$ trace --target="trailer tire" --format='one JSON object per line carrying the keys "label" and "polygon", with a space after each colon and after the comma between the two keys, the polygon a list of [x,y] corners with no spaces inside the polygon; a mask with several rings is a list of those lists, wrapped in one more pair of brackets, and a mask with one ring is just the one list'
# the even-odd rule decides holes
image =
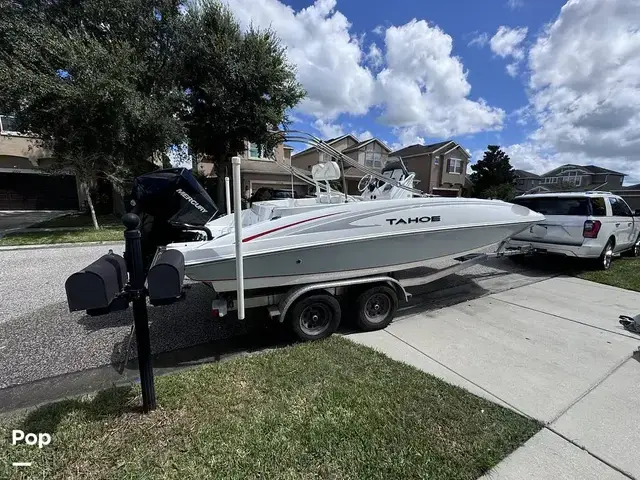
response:
{"label": "trailer tire", "polygon": [[399,304],[397,293],[393,288],[386,286],[378,286],[368,289],[359,295],[356,301],[356,322],[359,328],[364,331],[371,331],[385,328],[390,324],[394,317]]}
{"label": "trailer tire", "polygon": [[310,341],[319,340],[330,336],[336,331],[340,323],[341,317],[341,309],[338,300],[330,294],[314,294],[299,299],[293,306],[289,314],[292,329],[298,338],[303,341]]}

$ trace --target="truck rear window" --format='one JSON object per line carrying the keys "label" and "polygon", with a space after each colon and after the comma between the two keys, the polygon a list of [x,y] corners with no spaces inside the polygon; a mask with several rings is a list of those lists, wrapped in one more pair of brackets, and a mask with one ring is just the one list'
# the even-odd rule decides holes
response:
{"label": "truck rear window", "polygon": [[590,211],[589,198],[581,197],[540,197],[536,198],[517,198],[512,202],[528,208],[544,215],[584,216],[590,216]]}

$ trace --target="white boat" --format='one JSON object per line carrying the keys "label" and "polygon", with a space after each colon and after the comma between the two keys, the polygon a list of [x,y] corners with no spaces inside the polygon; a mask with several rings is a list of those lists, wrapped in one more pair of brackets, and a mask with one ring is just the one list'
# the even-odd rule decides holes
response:
{"label": "white boat", "polygon": [[[376,176],[370,175],[360,182],[361,198],[345,202],[345,195],[332,196],[330,191],[316,198],[269,201],[257,203],[243,213],[244,288],[250,290],[298,285],[327,280],[338,280],[390,273],[422,266],[435,259],[470,253],[505,240],[545,217],[526,208],[500,201],[429,196],[414,197],[413,175],[405,169],[401,162],[391,162]],[[218,293],[236,290],[235,240],[233,232],[233,215],[228,215],[209,222],[205,225],[213,238],[203,241],[170,243],[166,248],[179,250],[184,255],[186,276],[190,279],[210,284]],[[339,175],[339,168],[332,161],[314,171],[314,181],[329,181]]]}
{"label": "white boat", "polygon": [[[286,216],[269,221],[258,222],[243,229],[244,285],[247,290],[351,278],[394,272],[415,268],[435,259],[455,255],[463,255],[502,241],[542,220],[543,216],[523,207],[495,200],[437,197],[365,201],[343,204]],[[196,242],[174,243],[166,246],[183,252],[186,275],[193,280],[209,283],[218,293],[236,289],[234,235],[230,231],[211,240]]]}

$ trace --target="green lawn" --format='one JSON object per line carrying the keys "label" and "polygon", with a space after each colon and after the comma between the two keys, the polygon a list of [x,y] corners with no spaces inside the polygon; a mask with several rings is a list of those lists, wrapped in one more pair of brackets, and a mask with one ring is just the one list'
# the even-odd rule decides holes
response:
{"label": "green lawn", "polygon": [[63,230],[31,232],[25,231],[6,235],[0,239],[0,246],[8,246],[38,244],[70,243],[100,241],[124,241],[124,228],[119,218],[113,215],[102,215],[97,218],[101,229],[95,230],[89,214],[82,214],[78,213],[56,218],[33,225],[32,228],[63,228],[70,227],[74,230]]}
{"label": "green lawn", "polygon": [[596,270],[580,272],[577,276],[584,279],[617,287],[636,291],[640,291],[640,258],[627,258],[623,257],[613,259],[611,267],[608,271]]}
{"label": "green lawn", "polygon": [[[0,478],[95,479],[252,479],[403,479],[407,478],[476,479],[542,428],[537,423],[383,355],[336,336],[324,341],[304,344],[179,372],[156,379],[159,409],[145,416],[138,413],[138,388],[123,387],[102,392],[92,398],[67,401],[37,409],[25,417],[2,420],[0,434],[6,443],[12,428],[52,434],[52,444],[44,448],[4,445],[0,452]],[[31,467],[18,470],[9,466],[13,461],[32,461]]]}
{"label": "green lawn", "polygon": [[64,230],[45,232],[24,232],[6,235],[0,239],[0,246],[8,246],[38,244],[47,244],[85,242],[98,241],[124,241],[124,227],[106,226],[97,231],[92,227],[84,228],[80,230]]}
{"label": "green lawn", "polygon": [[[33,225],[32,228],[46,228],[69,227],[92,227],[93,225],[90,214],[86,213],[78,213],[59,217]],[[116,226],[118,227],[122,225],[121,219],[114,215],[108,214],[110,215],[99,215],[97,219],[100,226]]]}

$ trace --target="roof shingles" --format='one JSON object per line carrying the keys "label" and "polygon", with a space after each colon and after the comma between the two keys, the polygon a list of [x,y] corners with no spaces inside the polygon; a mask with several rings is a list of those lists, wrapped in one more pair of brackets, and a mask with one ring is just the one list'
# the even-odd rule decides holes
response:
{"label": "roof shingles", "polygon": [[450,140],[445,141],[427,145],[414,144],[391,153],[392,156],[408,156],[424,154],[432,153],[442,147],[451,142]]}

